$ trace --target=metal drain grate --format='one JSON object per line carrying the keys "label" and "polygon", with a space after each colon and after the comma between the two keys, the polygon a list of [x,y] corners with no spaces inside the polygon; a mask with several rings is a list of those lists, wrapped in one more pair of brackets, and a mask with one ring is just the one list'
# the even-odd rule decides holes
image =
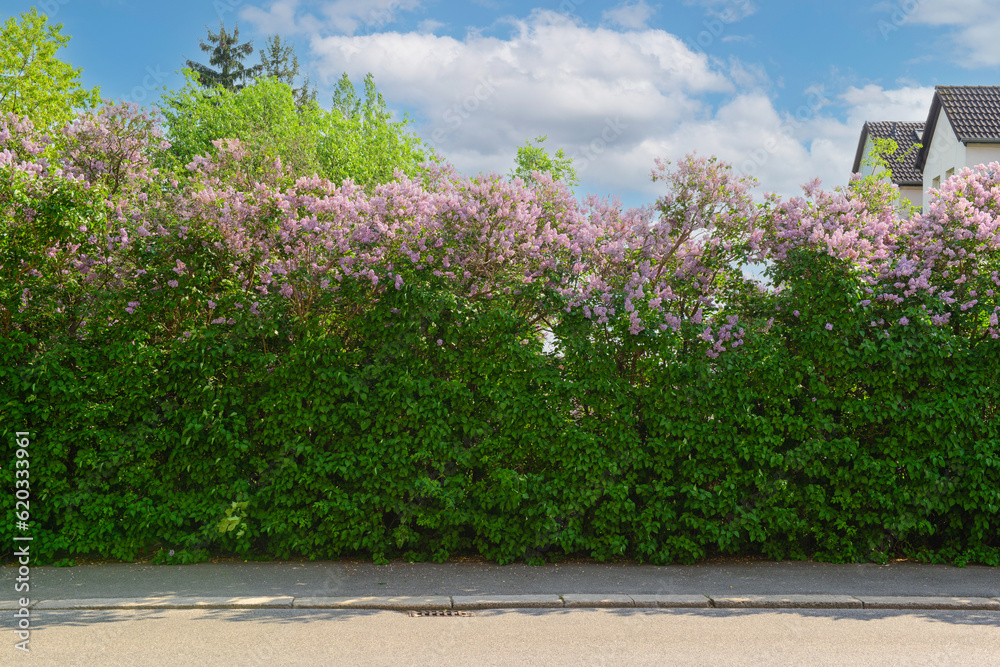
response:
{"label": "metal drain grate", "polygon": [[473,616],[473,613],[467,611],[449,610],[422,610],[420,611],[409,611],[408,613],[410,617],[436,617],[453,616],[466,617]]}

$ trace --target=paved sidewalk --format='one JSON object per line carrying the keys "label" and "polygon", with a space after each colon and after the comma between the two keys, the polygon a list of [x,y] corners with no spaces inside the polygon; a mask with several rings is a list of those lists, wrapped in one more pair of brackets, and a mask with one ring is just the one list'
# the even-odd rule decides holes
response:
{"label": "paved sidewalk", "polygon": [[[535,566],[463,562],[440,564],[394,563],[382,566],[361,562],[207,563],[179,566],[139,564],[82,565],[70,568],[39,567],[30,569],[31,605],[37,609],[157,608],[356,608],[436,611],[505,608],[712,607],[788,608],[975,609],[1000,611],[1000,569],[977,566],[964,568],[903,562],[886,565],[756,561],[743,563],[678,566],[581,563]],[[20,595],[14,591],[16,567],[0,567],[0,609],[15,609]]]}

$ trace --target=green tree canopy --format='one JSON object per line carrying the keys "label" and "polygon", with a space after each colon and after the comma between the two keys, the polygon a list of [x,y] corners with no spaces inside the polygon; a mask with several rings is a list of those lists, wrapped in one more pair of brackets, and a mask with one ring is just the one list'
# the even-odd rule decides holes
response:
{"label": "green tree canopy", "polygon": [[237,91],[218,88],[209,91],[199,85],[195,71],[187,70],[188,82],[183,89],[165,94],[162,112],[166,120],[174,168],[182,168],[197,156],[214,152],[213,140],[237,138],[257,160],[261,169],[268,169],[271,161],[278,157],[294,177],[318,175],[340,183],[349,178],[361,185],[370,186],[392,180],[395,168],[414,176],[426,158],[420,139],[408,131],[408,120],[393,121],[370,75],[366,78],[365,100],[358,98],[348,78],[342,79],[337,91],[342,104],[326,112],[313,102],[301,107],[292,86],[276,77],[263,78]]}
{"label": "green tree canopy", "polygon": [[320,170],[316,157],[316,146],[319,139],[321,110],[314,104],[302,109],[298,108],[292,87],[274,78],[264,78],[237,91],[220,88],[210,91],[200,86],[195,72],[186,69],[187,83],[184,88],[164,95],[162,112],[167,124],[167,135],[172,145],[169,151],[175,161],[174,167],[182,167],[192,161],[195,156],[214,153],[213,140],[237,138],[257,160],[261,169],[278,157],[293,176],[313,175]]}
{"label": "green tree canopy", "polygon": [[71,37],[61,34],[62,24],[48,24],[48,17],[33,8],[28,12],[22,13],[19,18],[10,17],[3,25],[0,35],[0,112],[11,112],[29,117],[38,127],[48,127],[65,122],[72,118],[77,109],[92,107],[100,103],[99,88],[88,90],[80,86],[79,79],[82,70],[58,59],[55,53],[68,42]]}
{"label": "green tree canopy", "polygon": [[245,66],[242,61],[253,52],[252,41],[239,44],[239,29],[237,24],[231,33],[227,32],[223,23],[220,23],[219,31],[215,33],[208,31],[207,42],[203,40],[199,43],[201,50],[210,54],[209,66],[189,60],[186,61],[186,66],[196,73],[198,82],[207,89],[219,86],[229,90],[239,90],[261,73],[263,65]]}
{"label": "green tree canopy", "polygon": [[294,88],[295,95],[297,105],[301,108],[310,103],[314,103],[316,99],[316,90],[311,87],[308,75],[306,76],[302,86],[295,89],[295,80],[300,74],[299,64],[293,46],[287,42],[282,42],[280,35],[272,35],[266,40],[265,45],[260,51],[262,77],[272,77]]}
{"label": "green tree canopy", "polygon": [[[872,168],[872,173],[850,183],[848,189],[858,194],[870,207],[880,207],[894,202],[895,207],[904,217],[909,218],[920,210],[919,206],[914,206],[907,198],[891,185],[893,176],[889,159],[899,151],[899,144],[891,138],[874,138],[872,148],[862,161],[862,167]],[[899,155],[896,159],[900,161],[921,148],[921,144],[915,143],[906,152]]]}
{"label": "green tree canopy", "polygon": [[337,182],[350,178],[363,186],[392,181],[393,173],[396,168],[410,175],[416,174],[429,156],[422,141],[408,130],[410,119],[406,116],[400,121],[394,121],[382,95],[377,91],[372,74],[366,76],[364,82],[364,99],[360,98],[348,76],[344,73],[338,84],[333,97],[333,109],[323,117],[322,137],[316,150],[323,175]]}
{"label": "green tree canopy", "polygon": [[533,145],[531,140],[526,141],[525,145],[518,147],[515,162],[515,166],[510,173],[510,178],[520,178],[526,183],[531,183],[535,181],[533,174],[536,171],[550,174],[554,181],[558,181],[571,188],[579,183],[578,175],[572,165],[573,158],[565,156],[563,149],[558,149],[551,157],[543,146],[548,136],[543,135],[536,138]]}

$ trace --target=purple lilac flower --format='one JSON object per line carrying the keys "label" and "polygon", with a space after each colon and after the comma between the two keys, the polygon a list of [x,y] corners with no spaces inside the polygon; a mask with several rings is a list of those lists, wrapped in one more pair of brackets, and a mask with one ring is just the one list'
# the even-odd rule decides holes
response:
{"label": "purple lilac flower", "polygon": [[828,330],[832,330],[833,328],[833,327],[832,323],[827,323],[824,327]]}

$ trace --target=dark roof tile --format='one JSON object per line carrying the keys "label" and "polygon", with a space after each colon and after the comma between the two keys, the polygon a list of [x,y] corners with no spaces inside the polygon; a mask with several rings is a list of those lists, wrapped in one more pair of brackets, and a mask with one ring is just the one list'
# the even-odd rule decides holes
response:
{"label": "dark roof tile", "polygon": [[923,146],[917,156],[916,167],[922,171],[926,162],[930,144],[933,140],[938,118],[943,110],[958,139],[963,143],[978,142],[1000,142],[1000,86],[936,86],[922,139]]}
{"label": "dark roof tile", "polygon": [[899,145],[896,152],[886,157],[894,182],[898,185],[906,185],[923,184],[922,172],[916,167],[917,149],[911,150],[914,144],[918,143],[924,124],[920,122],[881,121],[883,122],[866,122],[863,128],[853,168],[854,172],[859,172],[866,140],[869,136],[873,138],[892,139]]}
{"label": "dark roof tile", "polygon": [[965,142],[972,140],[995,139],[1000,140],[1000,86],[937,86],[935,90],[941,101],[942,106],[959,140]]}

